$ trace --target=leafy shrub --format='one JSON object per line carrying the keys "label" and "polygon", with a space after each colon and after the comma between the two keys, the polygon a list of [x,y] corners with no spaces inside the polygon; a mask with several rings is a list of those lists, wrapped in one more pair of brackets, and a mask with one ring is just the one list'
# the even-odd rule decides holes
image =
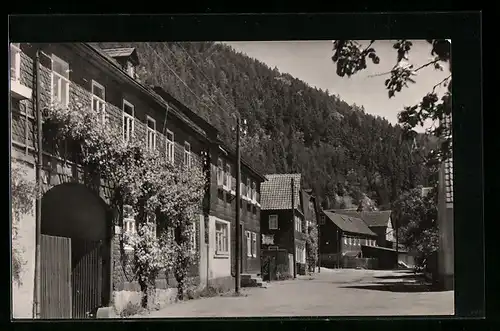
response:
{"label": "leafy shrub", "polygon": [[126,306],[124,308],[120,313],[120,317],[130,317],[136,315],[143,314],[146,310],[146,309],[142,307],[140,303],[138,303],[128,302]]}

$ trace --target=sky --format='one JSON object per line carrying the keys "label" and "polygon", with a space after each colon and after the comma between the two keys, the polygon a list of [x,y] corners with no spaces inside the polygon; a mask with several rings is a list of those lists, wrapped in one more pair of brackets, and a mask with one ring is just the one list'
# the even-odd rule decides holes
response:
{"label": "sky", "polygon": [[[417,104],[426,93],[430,92],[435,85],[450,74],[446,67],[444,71],[439,71],[430,66],[420,70],[414,78],[416,82],[389,100],[384,82],[390,75],[370,77],[369,76],[389,72],[396,62],[396,51],[392,46],[395,41],[385,40],[376,41],[373,45],[380,59],[380,64],[374,65],[370,60],[368,68],[350,77],[339,77],[336,73],[336,67],[331,58],[333,54],[333,46],[332,41],[322,41],[261,41],[223,42],[236,50],[265,63],[272,68],[277,67],[281,73],[287,73],[306,82],[310,85],[324,90],[328,89],[331,95],[339,95],[341,99],[350,104],[363,105],[367,113],[383,117],[393,124],[397,123],[397,113],[405,108],[403,107]],[[432,60],[430,44],[424,40],[413,41],[413,47],[409,54],[409,62],[413,64],[415,68]],[[432,123],[427,123],[423,128],[416,128],[420,133]],[[445,88],[441,88],[439,92],[443,92]],[[367,45],[366,41],[359,42]]]}

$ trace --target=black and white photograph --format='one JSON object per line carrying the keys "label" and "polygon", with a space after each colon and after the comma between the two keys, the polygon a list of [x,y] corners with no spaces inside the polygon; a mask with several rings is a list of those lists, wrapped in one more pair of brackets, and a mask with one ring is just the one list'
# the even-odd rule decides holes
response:
{"label": "black and white photograph", "polygon": [[427,316],[455,315],[453,146],[452,141],[452,39],[333,40],[77,42],[44,43],[10,42],[10,107],[12,319],[131,319],[154,318],[332,316]]}

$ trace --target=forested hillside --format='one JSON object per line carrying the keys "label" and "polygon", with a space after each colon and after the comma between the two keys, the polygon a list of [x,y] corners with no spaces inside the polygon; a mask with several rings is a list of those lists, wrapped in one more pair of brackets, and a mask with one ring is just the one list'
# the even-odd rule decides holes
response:
{"label": "forested hillside", "polygon": [[[313,188],[321,198],[325,208],[352,207],[363,201],[373,200],[380,209],[387,208],[403,191],[425,183],[427,175],[421,156],[425,151],[413,152],[412,144],[402,139],[402,130],[384,119],[367,114],[362,106],[350,105],[345,102],[333,91],[324,91],[312,87],[302,81],[243,54],[236,52],[228,46],[219,43],[205,42],[190,43],[100,43],[100,47],[136,46],[143,68],[140,78],[148,84],[161,86],[220,129],[222,139],[229,143],[234,143],[234,118],[232,114],[237,111],[248,122],[247,133],[243,140],[243,156],[258,170],[264,173],[282,173],[301,172],[305,186]],[[429,145],[425,136],[419,136],[417,144],[422,150]]]}

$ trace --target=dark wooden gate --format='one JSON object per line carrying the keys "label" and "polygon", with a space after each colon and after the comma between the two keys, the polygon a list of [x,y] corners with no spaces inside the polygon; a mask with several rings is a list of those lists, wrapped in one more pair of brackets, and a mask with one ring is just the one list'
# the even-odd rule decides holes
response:
{"label": "dark wooden gate", "polygon": [[290,276],[289,267],[288,254],[287,250],[283,249],[266,249],[261,251],[261,264],[262,276],[263,280],[268,281],[280,280]]}
{"label": "dark wooden gate", "polygon": [[72,311],[71,292],[71,238],[41,235],[41,288],[40,317],[44,319],[67,318],[71,318]]}
{"label": "dark wooden gate", "polygon": [[102,241],[93,241],[73,239],[72,246],[72,295],[73,307],[72,312],[73,318],[89,318],[91,313],[93,313],[98,307],[102,306],[103,292],[103,259],[102,255],[103,249],[103,245]]}

